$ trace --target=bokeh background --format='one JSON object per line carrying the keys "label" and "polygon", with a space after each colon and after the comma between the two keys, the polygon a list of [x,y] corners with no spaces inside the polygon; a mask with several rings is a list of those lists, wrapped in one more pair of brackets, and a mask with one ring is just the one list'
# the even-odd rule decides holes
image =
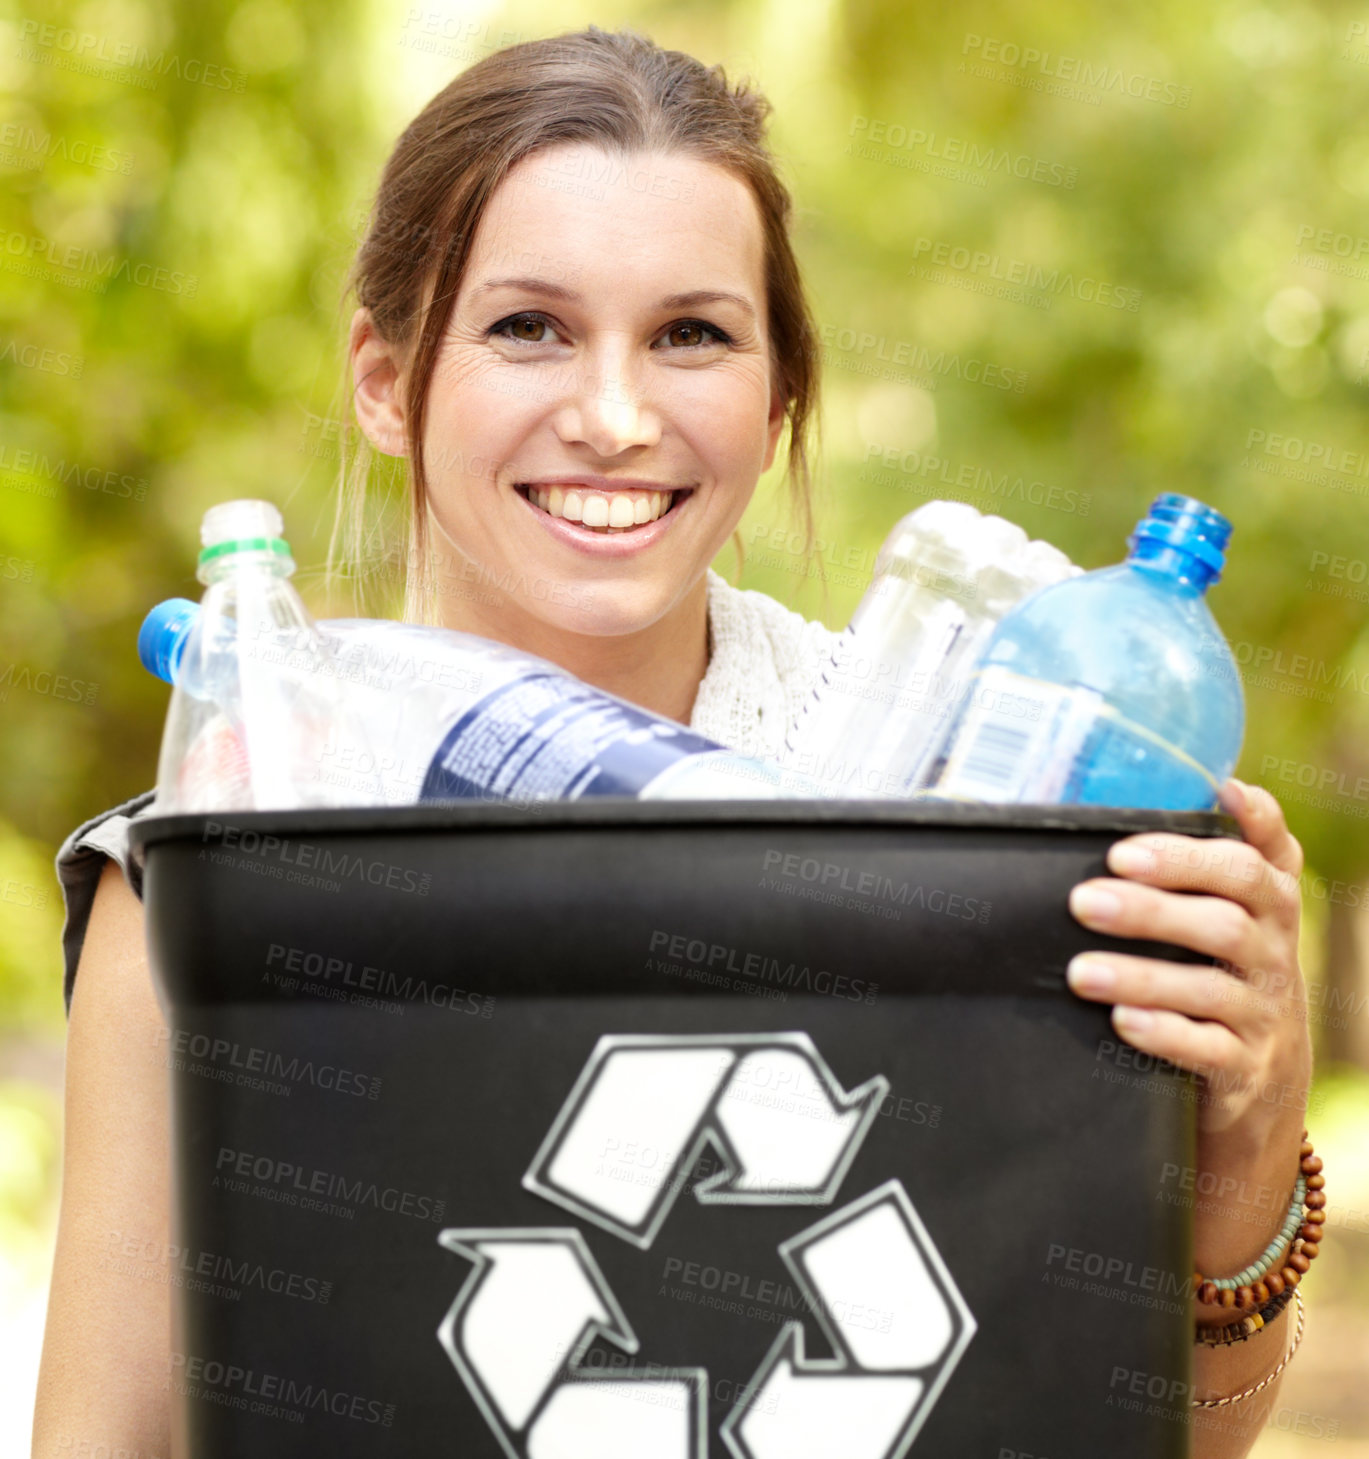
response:
{"label": "bokeh background", "polygon": [[834,626],[850,616],[889,524],[924,500],[951,495],[1012,518],[1091,568],[1119,559],[1127,531],[1156,491],[1183,490],[1212,502],[1236,523],[1228,575],[1210,600],[1246,674],[1249,728],[1239,774],[1278,793],[1307,851],[1305,959],[1319,1062],[1312,1131],[1327,1161],[1333,1232],[1311,1284],[1310,1331],[1256,1454],[1369,1456],[1369,628],[1369,6],[1164,1],[1129,10],[1063,0],[933,7],[896,0],[603,0],[593,6],[369,0],[0,3],[0,1071],[0,1450],[26,1453],[59,1176],[63,1019],[55,847],[80,820],[151,785],[167,691],[137,666],[134,634],[147,607],[171,594],[199,595],[192,570],[202,510],[226,497],[266,495],[282,505],[306,597],[320,615],[342,610],[321,579],[338,473],[341,283],[387,149],[417,108],[454,74],[503,44],[586,25],[628,26],[756,80],[775,105],[771,135],[798,203],[797,241],[826,345],[817,563],[805,558],[776,478],[764,482],[743,525],[745,565],[728,549],[718,569]]}

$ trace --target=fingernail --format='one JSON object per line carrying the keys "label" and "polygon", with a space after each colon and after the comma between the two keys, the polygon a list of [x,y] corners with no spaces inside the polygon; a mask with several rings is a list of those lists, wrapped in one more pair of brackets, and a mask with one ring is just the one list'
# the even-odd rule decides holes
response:
{"label": "fingernail", "polygon": [[1107,856],[1107,863],[1112,870],[1125,874],[1139,875],[1151,872],[1156,868],[1157,858],[1154,851],[1138,843],[1123,841],[1111,847]]}
{"label": "fingernail", "polygon": [[1088,885],[1075,886],[1070,895],[1070,907],[1075,916],[1086,923],[1105,924],[1113,920],[1121,911],[1121,901],[1115,894],[1100,887]]}
{"label": "fingernail", "polygon": [[1234,777],[1230,777],[1221,787],[1219,793],[1219,805],[1231,814],[1237,815],[1244,810],[1247,804],[1246,789],[1244,783]]}
{"label": "fingernail", "polygon": [[1124,1031],[1141,1032],[1150,1028],[1154,1022],[1154,1014],[1149,1010],[1120,1004],[1113,1011],[1114,1024]]}
{"label": "fingernail", "polygon": [[1080,954],[1073,958],[1067,966],[1067,980],[1074,991],[1084,993],[1105,993],[1112,989],[1116,981],[1115,971],[1108,963],[1091,954]]}

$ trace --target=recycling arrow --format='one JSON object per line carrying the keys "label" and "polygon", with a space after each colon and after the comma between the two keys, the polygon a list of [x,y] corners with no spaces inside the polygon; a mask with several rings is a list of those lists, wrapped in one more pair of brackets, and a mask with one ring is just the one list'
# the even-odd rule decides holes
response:
{"label": "recycling arrow", "polygon": [[643,1249],[648,1249],[706,1149],[714,1148],[723,1167],[694,1188],[701,1204],[828,1204],[834,1198],[889,1089],[888,1081],[877,1075],[846,1094],[806,1033],[714,1036],[606,1036],[601,1038],[523,1179],[524,1187]]}
{"label": "recycling arrow", "polygon": [[439,1339],[509,1459],[642,1459],[700,1459],[705,1454],[707,1375],[702,1369],[652,1369],[651,1376],[584,1370],[583,1356],[598,1335],[630,1353],[637,1353],[639,1341],[579,1231],[569,1228],[449,1228],[439,1233],[439,1243],[475,1264],[438,1330]]}
{"label": "recycling arrow", "polygon": [[736,1459],[872,1459],[902,1459],[977,1329],[974,1320],[900,1182],[891,1180],[780,1245],[779,1250],[816,1315],[836,1355],[829,1359],[807,1358],[802,1324],[788,1322],[762,1363],[747,1390],[720,1431]]}
{"label": "recycling arrow", "polygon": [[[701,1203],[745,1205],[824,1205],[833,1201],[889,1089],[880,1075],[845,1093],[805,1033],[663,1036],[611,1035],[601,1038],[522,1180],[525,1187],[645,1251],[710,1146],[720,1157],[720,1169],[694,1187]],[[718,1432],[736,1459],[903,1459],[976,1331],[974,1319],[900,1181],[891,1179],[778,1246],[834,1356],[809,1358],[801,1322],[786,1324]],[[634,1355],[640,1344],[580,1232],[573,1228],[450,1228],[437,1239],[473,1266],[437,1334],[508,1459],[706,1459],[708,1370],[684,1367],[608,1373],[583,1364],[592,1343],[599,1337]]]}

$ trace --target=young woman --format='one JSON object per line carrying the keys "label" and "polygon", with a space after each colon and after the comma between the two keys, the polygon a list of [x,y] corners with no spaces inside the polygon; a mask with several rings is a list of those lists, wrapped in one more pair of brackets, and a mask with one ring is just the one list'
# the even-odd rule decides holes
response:
{"label": "young woman", "polygon": [[[581,677],[747,752],[773,753],[831,635],[759,593],[736,591],[711,571],[786,430],[789,474],[805,511],[809,479],[805,447],[817,393],[815,335],[788,233],[790,203],[762,140],[767,103],[687,56],[594,28],[497,52],[458,77],[411,123],[390,158],[353,276],[359,303],[349,331],[356,420],[371,445],[410,464],[413,547],[406,616],[495,638],[556,661]],[[170,1443],[168,1286],[112,1271],[121,1242],[166,1258],[169,1172],[164,1033],[145,962],[138,873],[123,835],[146,795],[73,832],[58,858],[67,898],[69,1028],[64,1185],[34,1435],[37,1456],[73,1452],[72,1440],[164,1455]],[[1203,1076],[1198,1169],[1292,1196],[1311,1065],[1297,955],[1299,849],[1269,794],[1230,781],[1222,794],[1247,843],[1144,834],[1114,847],[1108,876],[1075,888],[1071,910],[1091,929],[1180,945],[1222,960],[1227,972],[1113,954],[1077,960],[1069,979],[1079,995],[1109,1003],[1121,1038]],[[1196,1453],[1210,1459],[1247,1453],[1267,1398],[1238,1397],[1276,1371],[1289,1349],[1293,1323],[1281,1315],[1246,1342],[1196,1349],[1198,1398],[1232,1398],[1212,1425],[1196,1424]],[[1201,1272],[1228,1275],[1255,1259],[1281,1223],[1283,1206],[1261,1225],[1199,1213],[1195,1257]],[[1199,1324],[1226,1324],[1239,1314],[1199,1305]],[[1282,998],[1250,990],[1251,969]]]}

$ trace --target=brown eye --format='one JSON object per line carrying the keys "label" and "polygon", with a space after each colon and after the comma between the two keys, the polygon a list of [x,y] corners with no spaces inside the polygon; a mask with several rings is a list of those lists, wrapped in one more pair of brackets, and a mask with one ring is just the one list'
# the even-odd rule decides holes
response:
{"label": "brown eye", "polygon": [[[684,322],[671,327],[668,333],[671,343],[687,347],[702,343],[704,338],[703,327],[697,323],[691,322]],[[680,336],[690,336],[685,339]]]}
{"label": "brown eye", "polygon": [[507,322],[507,327],[513,332],[513,337],[535,343],[543,341],[546,322],[535,315],[520,315]]}

